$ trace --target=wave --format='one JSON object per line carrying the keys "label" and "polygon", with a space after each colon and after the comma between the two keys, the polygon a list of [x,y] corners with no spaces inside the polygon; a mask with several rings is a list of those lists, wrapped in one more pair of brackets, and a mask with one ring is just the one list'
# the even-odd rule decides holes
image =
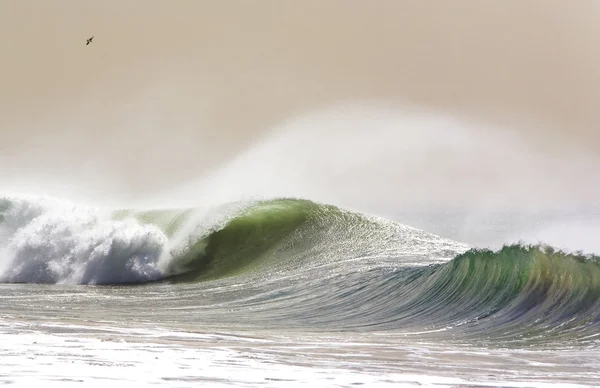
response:
{"label": "wave", "polygon": [[232,203],[210,208],[150,210],[131,209],[119,210],[96,209],[54,199],[25,197],[4,197],[0,203],[0,240],[2,244],[0,282],[99,284],[141,283],[168,279],[172,281],[195,281],[215,279],[254,272],[262,268],[292,271],[298,265],[308,266],[369,256],[386,257],[390,255],[448,257],[463,245],[397,223],[306,200],[289,198]]}
{"label": "wave", "polygon": [[425,322],[438,328],[457,328],[471,335],[488,336],[497,340],[501,338],[516,340],[522,337],[543,339],[547,337],[555,340],[560,336],[600,335],[600,257],[578,253],[566,253],[548,246],[515,244],[505,246],[497,251],[473,249],[459,255],[451,261],[422,271],[411,285],[403,285],[402,290],[410,290],[396,307],[409,322],[396,322],[406,327],[410,322]]}
{"label": "wave", "polygon": [[185,283],[206,291],[215,283],[237,285],[229,291],[204,298],[214,307],[202,310],[202,319],[220,321],[233,310],[247,318],[246,324],[268,327],[280,325],[343,330],[405,330],[409,332],[450,332],[467,336],[511,340],[573,338],[593,340],[600,335],[600,259],[595,256],[563,252],[544,245],[508,245],[497,251],[477,249],[397,223],[306,200],[288,198],[227,204],[211,209],[123,210],[99,210],[50,199],[6,197],[0,201],[0,281],[18,283],[132,284],[147,283]]}

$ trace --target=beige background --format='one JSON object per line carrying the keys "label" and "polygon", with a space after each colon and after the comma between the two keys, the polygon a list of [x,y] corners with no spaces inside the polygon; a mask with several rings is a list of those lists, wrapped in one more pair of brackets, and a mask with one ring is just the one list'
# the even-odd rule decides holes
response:
{"label": "beige background", "polygon": [[[276,187],[284,168],[263,176],[265,169],[251,168],[235,177],[231,160],[289,120],[346,101],[397,103],[383,115],[400,115],[394,107],[412,104],[443,113],[468,115],[496,126],[477,125],[475,131],[516,133],[518,144],[536,154],[535,168],[520,168],[528,157],[512,157],[509,145],[475,173],[465,154],[430,152],[408,164],[394,144],[401,144],[408,127],[405,122],[394,130],[377,128],[366,111],[367,123],[345,137],[343,128],[332,131],[321,153],[309,151],[328,130],[327,121],[319,121],[319,130],[298,138],[306,148],[301,153],[287,142],[287,154],[263,157],[278,165],[277,157],[293,159],[293,166],[315,164],[314,182],[305,171],[281,191],[320,196],[333,202],[397,206],[401,203],[467,204],[493,197],[515,203],[582,204],[598,203],[597,164],[600,116],[600,4],[593,0],[484,1],[318,0],[287,1],[115,0],[1,0],[0,5],[0,131],[0,178],[5,189],[47,190],[63,185],[97,199],[112,195],[132,200],[144,194],[180,185],[211,171],[224,171],[213,195],[227,198],[246,193],[240,178]],[[359,145],[369,146],[371,158],[342,150]],[[335,167],[326,152],[337,148]],[[427,143],[427,136],[414,144],[413,151]],[[253,151],[251,160],[263,160],[260,151]],[[93,44],[85,46],[85,39],[94,34]],[[451,145],[436,150],[452,151]],[[479,150],[478,158],[490,153]]]}

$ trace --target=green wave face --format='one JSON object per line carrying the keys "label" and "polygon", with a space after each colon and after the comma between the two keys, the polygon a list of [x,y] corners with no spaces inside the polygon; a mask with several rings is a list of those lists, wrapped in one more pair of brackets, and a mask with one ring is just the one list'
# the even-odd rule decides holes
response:
{"label": "green wave face", "polygon": [[[174,239],[181,234],[183,246],[178,249],[172,249],[165,272],[170,281],[196,281],[217,279],[244,273],[263,265],[270,260],[281,259],[287,253],[289,258],[292,243],[303,232],[312,229],[318,238],[318,215],[333,209],[305,200],[283,199],[253,203],[241,209],[236,209],[222,221],[199,233],[194,231],[194,224],[197,213],[195,209],[170,210],[155,210],[139,212],[128,210],[117,211],[112,215],[116,219],[133,217],[143,223],[156,225],[170,238]],[[305,240],[302,244],[306,245],[311,241]]]}
{"label": "green wave face", "polygon": [[271,271],[278,269],[290,271],[303,264],[335,260],[334,256],[340,259],[359,256],[391,246],[389,235],[400,232],[393,227],[383,225],[368,217],[334,207],[300,199],[279,199],[256,202],[235,210],[211,228],[194,233],[194,210],[153,211],[143,212],[120,211],[114,214],[114,218],[134,217],[140,221],[158,226],[172,239],[183,232],[184,240],[183,248],[172,250],[172,256],[165,271],[171,281],[191,281],[210,280],[262,271]]}
{"label": "green wave face", "polygon": [[215,279],[238,274],[266,265],[268,260],[283,259],[278,254],[293,249],[292,245],[294,241],[298,239],[299,234],[306,231],[308,226],[314,228],[316,224],[316,215],[320,210],[318,205],[308,201],[282,200],[259,203],[234,218],[221,229],[200,240],[181,256],[176,258],[172,264],[179,269],[170,272],[184,272],[171,279],[192,281]]}

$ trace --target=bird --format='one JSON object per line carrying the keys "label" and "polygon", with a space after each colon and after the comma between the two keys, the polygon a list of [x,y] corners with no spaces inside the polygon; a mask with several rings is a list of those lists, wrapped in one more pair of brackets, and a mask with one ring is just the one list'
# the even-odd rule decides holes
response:
{"label": "bird", "polygon": [[93,35],[92,37],[88,38],[86,42],[86,46],[90,44],[92,41],[94,37]]}

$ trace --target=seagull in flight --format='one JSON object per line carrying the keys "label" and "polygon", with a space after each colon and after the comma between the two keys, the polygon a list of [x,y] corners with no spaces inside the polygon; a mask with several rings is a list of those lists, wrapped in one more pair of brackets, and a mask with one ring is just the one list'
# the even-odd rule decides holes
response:
{"label": "seagull in flight", "polygon": [[86,46],[90,44],[92,41],[94,37],[93,35],[92,37],[88,38],[86,42]]}

